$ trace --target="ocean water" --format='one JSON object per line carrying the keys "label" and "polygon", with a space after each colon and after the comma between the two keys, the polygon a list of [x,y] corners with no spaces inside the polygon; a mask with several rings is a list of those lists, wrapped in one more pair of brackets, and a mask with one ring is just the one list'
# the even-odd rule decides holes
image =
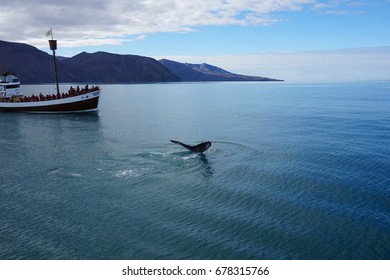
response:
{"label": "ocean water", "polygon": [[[390,83],[320,84],[255,83],[180,83],[176,84],[104,85],[98,114],[60,114],[0,113],[0,259],[386,259],[390,259]],[[212,141],[212,147],[202,155],[191,153],[172,143],[170,138],[194,145],[203,141]],[[28,93],[52,90],[51,85],[25,86],[21,89]]]}

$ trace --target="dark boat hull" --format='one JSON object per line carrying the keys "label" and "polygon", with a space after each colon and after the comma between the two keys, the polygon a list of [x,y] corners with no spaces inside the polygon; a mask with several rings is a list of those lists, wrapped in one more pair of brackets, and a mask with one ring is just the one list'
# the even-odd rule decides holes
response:
{"label": "dark boat hull", "polygon": [[72,97],[54,100],[46,101],[24,102],[0,102],[0,111],[7,112],[77,112],[90,111],[97,110],[100,94],[100,90],[95,91],[84,94]]}

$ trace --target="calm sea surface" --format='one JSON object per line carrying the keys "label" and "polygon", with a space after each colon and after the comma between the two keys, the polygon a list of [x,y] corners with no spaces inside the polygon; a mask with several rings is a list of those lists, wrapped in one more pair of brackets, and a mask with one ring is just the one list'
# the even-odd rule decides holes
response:
{"label": "calm sea surface", "polygon": [[[0,259],[390,259],[390,83],[325,84],[251,83],[181,83],[177,84],[121,85],[104,85],[99,112],[95,114],[58,114],[0,113]],[[193,145],[210,139],[212,146],[204,155],[193,154],[172,143],[171,138]],[[22,87],[25,93],[49,92],[53,86],[34,86]]]}

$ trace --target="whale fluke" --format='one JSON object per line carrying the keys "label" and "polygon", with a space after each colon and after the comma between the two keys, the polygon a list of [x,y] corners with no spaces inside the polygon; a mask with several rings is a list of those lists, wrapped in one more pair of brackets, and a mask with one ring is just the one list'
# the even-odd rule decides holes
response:
{"label": "whale fluke", "polygon": [[211,142],[207,141],[194,146],[188,145],[178,141],[174,140],[169,140],[173,143],[180,145],[189,150],[193,152],[199,153],[203,153],[204,152],[211,146]]}

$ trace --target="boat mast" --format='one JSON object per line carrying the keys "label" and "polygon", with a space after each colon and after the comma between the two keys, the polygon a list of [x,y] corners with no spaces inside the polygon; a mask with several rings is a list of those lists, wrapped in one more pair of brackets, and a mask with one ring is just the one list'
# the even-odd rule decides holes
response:
{"label": "boat mast", "polygon": [[57,48],[57,41],[53,39],[52,29],[51,29],[45,34],[47,35],[51,35],[52,40],[49,40],[48,39],[50,48],[53,52],[54,67],[55,73],[56,84],[57,94],[59,94],[60,93],[59,88],[58,76],[57,67],[55,52],[55,51]]}

